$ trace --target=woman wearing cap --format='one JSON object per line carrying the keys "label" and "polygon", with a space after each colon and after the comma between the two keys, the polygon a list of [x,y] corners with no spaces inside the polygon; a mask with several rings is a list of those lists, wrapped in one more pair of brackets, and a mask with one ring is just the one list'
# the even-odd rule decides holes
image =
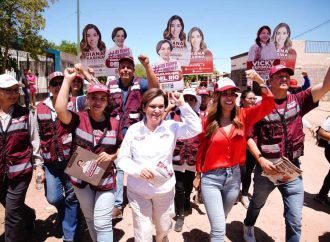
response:
{"label": "woman wearing cap", "polygon": [[257,37],[255,40],[255,44],[251,46],[249,51],[248,54],[248,61],[253,61],[268,60],[279,59],[274,43],[270,42],[270,40],[271,30],[269,26],[263,26],[258,29],[257,33]]}
{"label": "woman wearing cap", "polygon": [[[173,168],[175,172],[176,183],[175,186],[175,204],[176,222],[174,228],[175,232],[181,232],[184,223],[184,219],[185,213],[191,213],[190,197],[193,187],[193,182],[195,175],[196,155],[199,143],[199,139],[197,135],[193,137],[188,139],[178,139],[173,153]],[[199,104],[195,90],[192,88],[185,88],[183,92],[184,101],[198,114]],[[169,113],[169,118],[178,122],[182,122],[181,116],[181,112],[179,108],[175,108],[172,112]],[[174,105],[170,104],[168,105],[172,107],[176,107]]]}
{"label": "woman wearing cap", "polygon": [[40,173],[43,181],[44,180],[43,161],[39,151],[40,143],[37,127],[32,114],[27,107],[23,107],[18,104],[19,92],[19,84],[17,80],[10,75],[3,73],[0,77],[0,148],[1,152],[0,161],[0,203],[5,207],[5,222],[4,220],[5,231],[4,240],[10,242],[15,242],[32,241],[31,237],[34,227],[35,211],[29,207],[24,203],[27,190],[32,178],[33,165],[35,167],[36,173]]}
{"label": "woman wearing cap", "polygon": [[[35,117],[39,128],[39,133],[41,141],[41,154],[45,162],[45,195],[47,200],[51,205],[55,206],[58,212],[58,222],[62,225],[63,237],[63,241],[74,241],[77,225],[77,217],[79,209],[79,204],[70,181],[70,177],[64,172],[64,170],[71,156],[72,142],[72,137],[71,130],[62,126],[55,111],[55,105],[64,77],[63,72],[54,72],[49,75],[49,91],[52,95],[41,102],[37,105]],[[68,109],[72,109],[71,108],[68,103]]]}
{"label": "woman wearing cap", "polygon": [[226,223],[225,219],[237,199],[240,188],[240,165],[244,164],[245,158],[247,134],[250,127],[269,113],[274,107],[274,102],[273,95],[264,84],[263,79],[252,69],[247,72],[247,78],[257,82],[260,86],[262,91],[262,100],[261,104],[250,108],[241,109],[235,104],[237,95],[235,92],[239,89],[232,80],[227,77],[219,80],[215,86],[215,94],[212,105],[209,108],[207,118],[202,121],[203,130],[199,137],[200,139],[200,145],[197,153],[196,164],[197,175],[194,181],[194,185],[198,190],[201,185],[202,195],[211,226],[211,241],[224,241]]}
{"label": "woman wearing cap", "polygon": [[115,175],[113,162],[117,155],[117,151],[121,140],[118,134],[118,120],[112,117],[108,117],[104,111],[108,103],[109,95],[109,91],[106,86],[99,84],[91,85],[87,92],[87,102],[89,107],[89,111],[75,113],[67,110],[70,85],[72,81],[76,76],[75,69],[66,69],[64,73],[65,77],[56,102],[56,110],[59,120],[74,133],[73,145],[82,147],[99,155],[97,160],[98,164],[104,162],[109,163],[108,169],[98,186],[93,186],[71,176],[71,180],[74,185],[74,189],[79,201],[87,223],[90,235],[93,241],[113,241],[112,218],[112,210],[114,206],[115,180]]}
{"label": "woman wearing cap", "polygon": [[133,216],[134,238],[136,242],[152,242],[153,224],[156,226],[156,242],[163,242],[168,241],[167,235],[172,227],[171,220],[174,214],[174,206],[173,202],[174,198],[175,178],[172,165],[173,153],[177,139],[187,139],[195,136],[199,134],[201,130],[201,125],[198,117],[188,104],[184,102],[183,95],[178,93],[170,93],[169,98],[171,103],[175,103],[180,109],[182,122],[178,122],[173,120],[163,120],[164,111],[168,103],[168,98],[162,90],[157,88],[151,88],[144,93],[141,103],[141,107],[144,113],[143,120],[130,126],[126,134],[118,155],[118,166],[128,174],[127,185],[127,193]]}

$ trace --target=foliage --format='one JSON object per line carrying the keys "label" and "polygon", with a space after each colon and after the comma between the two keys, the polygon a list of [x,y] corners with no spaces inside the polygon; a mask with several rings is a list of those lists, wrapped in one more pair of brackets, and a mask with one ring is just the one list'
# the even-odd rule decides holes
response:
{"label": "foliage", "polygon": [[71,42],[66,40],[62,40],[60,44],[58,45],[52,42],[49,42],[49,47],[60,51],[63,52],[71,54],[76,55],[78,54],[77,47],[76,43]]}
{"label": "foliage", "polygon": [[21,49],[28,52],[29,52],[32,58],[37,59],[37,55],[43,53],[43,48],[47,46],[47,42],[38,34],[40,30],[44,29],[45,25],[45,20],[41,13],[44,12],[45,8],[49,7],[49,2],[46,0],[0,0],[0,7],[0,46],[2,46],[2,56],[0,64],[0,73],[3,73],[4,71],[13,66],[8,66],[10,63],[9,48]]}
{"label": "foliage", "polygon": [[142,64],[135,64],[135,76],[140,77],[147,78],[146,71]]}

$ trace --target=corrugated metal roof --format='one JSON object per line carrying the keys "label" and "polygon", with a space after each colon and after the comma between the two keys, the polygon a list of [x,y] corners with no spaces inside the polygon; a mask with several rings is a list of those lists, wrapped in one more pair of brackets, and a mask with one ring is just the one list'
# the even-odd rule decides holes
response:
{"label": "corrugated metal roof", "polygon": [[330,41],[306,41],[305,44],[305,53],[330,53]]}

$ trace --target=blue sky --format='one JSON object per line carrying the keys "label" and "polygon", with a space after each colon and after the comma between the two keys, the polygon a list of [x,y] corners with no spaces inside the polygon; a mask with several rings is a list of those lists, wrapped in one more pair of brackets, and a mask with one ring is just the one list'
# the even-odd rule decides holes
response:
{"label": "blue sky", "polygon": [[[275,1],[233,0],[190,0],[142,1],[130,0],[122,1],[100,0],[80,0],[80,31],[87,23],[92,23],[98,26],[102,34],[102,39],[108,47],[114,46],[110,35],[114,27],[121,26],[125,28],[128,36],[124,44],[131,48],[135,57],[141,53],[147,54],[153,63],[159,60],[155,48],[157,42],[162,39],[164,29],[169,18],[176,14],[183,18],[186,34],[194,26],[200,27],[204,33],[205,40],[214,57],[214,63],[218,71],[230,71],[230,57],[247,51],[254,41],[258,27],[268,24],[273,30],[279,22],[286,22],[291,26],[292,38],[320,24],[330,20],[330,0],[279,0]],[[41,33],[45,38],[58,44],[62,40],[77,41],[76,0],[59,0],[45,10],[46,27]],[[330,22],[297,38],[305,40],[325,40],[330,41]]]}

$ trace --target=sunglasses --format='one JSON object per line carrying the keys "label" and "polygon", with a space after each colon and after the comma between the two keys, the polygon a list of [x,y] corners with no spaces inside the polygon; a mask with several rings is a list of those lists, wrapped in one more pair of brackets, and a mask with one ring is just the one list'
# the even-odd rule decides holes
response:
{"label": "sunglasses", "polygon": [[48,84],[52,87],[57,87],[62,85],[62,82],[51,82]]}
{"label": "sunglasses", "polygon": [[6,94],[18,94],[19,92],[19,88],[0,88],[0,90],[4,91]]}

